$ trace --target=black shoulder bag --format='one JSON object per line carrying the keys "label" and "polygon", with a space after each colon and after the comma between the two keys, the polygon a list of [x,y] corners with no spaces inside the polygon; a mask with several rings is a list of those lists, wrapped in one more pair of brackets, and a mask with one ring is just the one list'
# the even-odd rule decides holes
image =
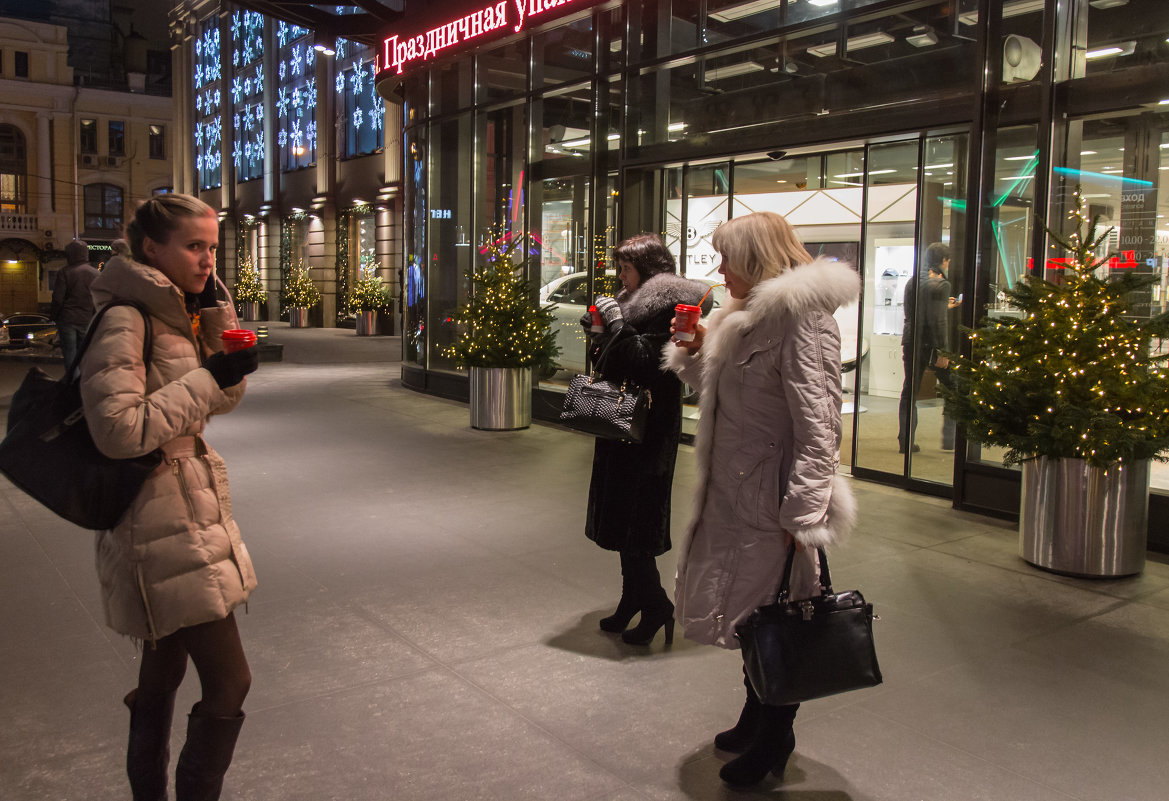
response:
{"label": "black shoulder bag", "polygon": [[[56,381],[38,367],[33,366],[12,398],[8,419],[7,435],[0,443],[0,471],[14,484],[59,516],[84,528],[97,530],[113,528],[125,513],[148,477],[162,462],[163,454],[157,450],[143,456],[127,459],[112,459],[101,453],[94,443],[84,416],[81,400],[79,370]],[[121,300],[106,304],[91,322],[75,360],[77,365],[91,342],[102,316],[113,306],[127,305],[136,307],[146,321],[142,361],[149,368],[152,346],[152,324],[148,312],[137,302]]]}
{"label": "black shoulder bag", "polygon": [[880,684],[883,680],[876,657],[872,628],[873,608],[857,590],[833,594],[826,555],[823,549],[819,549],[821,596],[803,600],[789,601],[791,574],[796,551],[794,542],[789,550],[783,578],[776,603],[761,607],[735,628],[742,648],[745,670],[753,688],[762,702],[769,705],[786,705]]}
{"label": "black shoulder bag", "polygon": [[652,398],[649,390],[639,388],[626,380],[618,384],[598,377],[606,356],[616,339],[613,335],[599,355],[591,374],[578,374],[571,379],[559,421],[569,428],[597,437],[639,443],[643,440]]}

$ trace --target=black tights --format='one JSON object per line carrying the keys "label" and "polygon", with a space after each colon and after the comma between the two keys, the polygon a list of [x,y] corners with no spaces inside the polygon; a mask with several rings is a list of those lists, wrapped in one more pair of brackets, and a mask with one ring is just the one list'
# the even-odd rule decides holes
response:
{"label": "black tights", "polygon": [[160,639],[154,645],[144,644],[137,692],[142,699],[161,699],[176,692],[185,675],[188,658],[194,663],[202,689],[200,713],[209,717],[235,718],[241,714],[243,702],[251,686],[251,676],[233,613],[229,613],[227,618],[184,628]]}

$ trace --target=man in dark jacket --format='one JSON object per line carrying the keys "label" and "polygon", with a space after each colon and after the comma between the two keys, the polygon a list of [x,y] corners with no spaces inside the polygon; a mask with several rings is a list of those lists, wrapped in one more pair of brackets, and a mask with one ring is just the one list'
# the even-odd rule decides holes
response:
{"label": "man in dark jacket", "polygon": [[[949,362],[940,352],[950,350],[948,311],[957,305],[957,300],[951,296],[951,285],[946,276],[951,258],[951,248],[941,243],[934,243],[927,248],[925,258],[928,275],[924,280],[919,280],[916,274],[906,283],[904,299],[904,325],[902,337],[903,365],[903,385],[899,408],[899,452],[904,453],[909,445],[915,451],[921,450],[913,440],[917,421],[916,400],[926,368],[932,369],[940,382],[947,383]],[[953,423],[947,419],[943,421],[943,449],[953,449]]]}
{"label": "man in dark jacket", "polygon": [[89,287],[100,272],[89,263],[89,248],[87,243],[76,238],[65,246],[67,264],[57,275],[54,287],[50,315],[56,323],[67,376],[72,371],[78,348],[95,311]]}

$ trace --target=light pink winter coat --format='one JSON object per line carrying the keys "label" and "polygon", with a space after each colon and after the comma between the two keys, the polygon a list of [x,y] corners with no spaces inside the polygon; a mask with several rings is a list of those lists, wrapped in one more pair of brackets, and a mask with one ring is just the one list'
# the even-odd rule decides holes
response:
{"label": "light pink winter coat", "polygon": [[695,443],[698,473],[694,515],[680,554],[676,588],[676,617],[690,640],[737,649],[734,628],[756,608],[774,600],[787,554],[787,532],[810,548],[798,555],[793,573],[793,598],[803,598],[818,594],[815,546],[833,545],[853,526],[856,505],[846,480],[837,475],[841,429],[840,335],[832,312],[859,296],[859,276],[850,266],[820,259],[759,283],[745,301],[732,301],[710,315],[703,347],[694,357],[669,342],[663,350],[663,362],[701,392],[701,417]]}
{"label": "light pink winter coat", "polygon": [[223,390],[201,363],[212,351],[221,350],[220,333],[238,324],[230,301],[202,312],[198,345],[185,309],[183,293],[158,270],[122,257],[111,259],[91,287],[98,310],[115,298],[136,300],[151,312],[153,331],[150,370],[144,370],[142,355],[145,327],[141,314],[131,306],[114,307],[106,314],[81,364],[81,393],[87,421],[98,449],[115,459],[133,457],[161,448],[167,459],[149,478],[123,518],[113,530],[97,532],[96,561],[107,624],[117,632],[149,642],[185,627],[223,618],[246,599],[257,584],[252,564],[233,518],[225,465],[219,455],[203,442],[201,435],[210,416],[232,410],[243,397],[245,383]]}

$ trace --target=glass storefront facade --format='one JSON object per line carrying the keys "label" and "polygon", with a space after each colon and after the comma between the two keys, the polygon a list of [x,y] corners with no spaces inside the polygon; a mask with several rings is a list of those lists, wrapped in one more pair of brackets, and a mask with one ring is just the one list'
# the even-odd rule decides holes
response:
{"label": "glass storefront facade", "polygon": [[[1055,253],[1042,224],[1059,229],[1077,184],[1112,237],[1116,269],[1138,269],[1158,278],[1141,312],[1158,315],[1168,305],[1169,199],[1158,191],[1169,135],[1169,5],[1158,0],[916,0],[838,0],[595,2],[580,0],[519,17],[513,4],[454,3],[408,16],[387,38],[378,85],[384,98],[404,99],[404,383],[441,394],[465,395],[465,380],[444,353],[456,335],[453,311],[467,299],[470,272],[492,242],[513,241],[540,303],[555,303],[562,371],[540,377],[534,414],[553,417],[568,376],[586,366],[576,321],[584,305],[613,278],[607,254],[616,240],[645,230],[661,234],[687,276],[717,282],[718,259],[709,237],[727,219],[758,210],[779,211],[791,221],[812,252],[852,263],[864,280],[860,303],[838,311],[847,372],[843,461],[857,475],[949,497],[967,508],[1007,515],[1017,512],[1018,473],[1001,467],[1001,453],[966,443],[942,414],[931,350],[917,343],[925,315],[905,315],[906,292],[926,277],[926,252],[937,243],[950,249],[943,275],[951,289],[942,349],[962,347],[961,327],[1007,311],[1001,293],[1028,273],[1043,274]],[[1169,473],[1154,469],[1153,506],[1169,491]],[[1169,533],[1150,532],[1154,547],[1169,547]]]}

